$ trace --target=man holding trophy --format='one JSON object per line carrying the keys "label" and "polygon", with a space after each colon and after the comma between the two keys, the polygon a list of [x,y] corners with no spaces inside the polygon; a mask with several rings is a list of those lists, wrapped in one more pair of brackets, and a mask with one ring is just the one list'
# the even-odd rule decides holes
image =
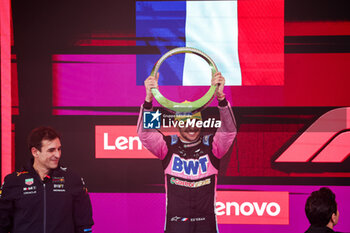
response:
{"label": "man holding trophy", "polygon": [[[154,90],[158,90],[158,73],[152,74],[144,81],[146,92],[145,101],[141,108],[138,124],[138,134],[140,139],[144,146],[162,161],[165,177],[166,201],[166,220],[164,229],[165,233],[217,233],[218,231],[215,210],[217,176],[219,168],[220,160],[227,152],[232,144],[237,132],[235,121],[230,104],[225,98],[224,89],[225,79],[216,69],[213,73],[211,84],[215,91],[218,102],[218,108],[220,113],[221,127],[216,130],[215,134],[203,135],[198,124],[177,124],[178,135],[165,136],[159,131],[155,129],[145,129],[142,125],[143,117],[145,112],[152,111],[152,102],[154,95]],[[201,114],[192,109],[185,113],[181,108],[181,114],[174,110],[176,121],[202,121]]]}

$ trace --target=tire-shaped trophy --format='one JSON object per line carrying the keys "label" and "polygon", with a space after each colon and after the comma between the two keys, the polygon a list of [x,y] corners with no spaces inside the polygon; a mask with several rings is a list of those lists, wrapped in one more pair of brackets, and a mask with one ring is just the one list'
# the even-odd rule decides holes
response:
{"label": "tire-shaped trophy", "polygon": [[[191,102],[187,101],[182,103],[175,102],[168,99],[162,95],[158,89],[152,88],[153,95],[160,105],[164,107],[172,113],[190,113],[195,114],[193,113],[199,112],[206,108],[211,102],[214,99],[216,91],[216,85],[211,85],[208,91],[199,99],[195,101]],[[157,62],[154,66],[151,72],[151,76],[157,77],[156,76],[161,65],[168,57],[178,54],[183,53],[189,53],[197,55],[204,59],[207,62],[211,69],[212,78],[218,70],[214,62],[208,55],[201,51],[197,49],[188,47],[179,47],[169,51],[162,56]]]}

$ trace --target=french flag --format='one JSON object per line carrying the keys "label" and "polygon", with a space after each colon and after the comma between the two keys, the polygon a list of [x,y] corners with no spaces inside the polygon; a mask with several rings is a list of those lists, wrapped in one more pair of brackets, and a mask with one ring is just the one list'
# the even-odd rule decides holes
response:
{"label": "french flag", "polygon": [[[144,1],[136,2],[136,28],[137,46],[149,46],[156,50],[159,54],[151,54],[137,55],[137,85],[143,85],[143,81],[148,77],[156,61],[172,47],[191,47],[199,49],[209,55],[214,61],[226,80],[226,86],[235,86],[284,85],[283,30],[283,0],[251,0],[249,1]],[[211,75],[208,64],[202,59],[195,55],[186,53],[172,56],[163,63],[160,69],[161,77],[159,81],[159,85],[188,86],[206,86],[210,84]]]}
{"label": "french flag", "polygon": [[[284,0],[239,0],[235,1],[138,1],[130,14],[136,15],[135,28],[128,28],[134,36],[136,43],[129,46],[119,45],[126,52],[114,54],[53,54],[53,105],[57,108],[82,106],[97,107],[115,106],[120,107],[139,106],[145,96],[144,80],[149,76],[154,65],[160,57],[171,49],[177,47],[193,47],[201,50],[212,58],[220,71],[226,79],[225,90],[226,98],[237,106],[284,106],[284,92],[289,83],[284,84]],[[166,59],[160,68],[160,91],[168,98],[177,102],[198,100],[207,91],[210,83],[210,73],[209,66],[201,57],[188,53],[175,55]],[[127,114],[125,113],[98,112],[67,109],[56,109],[54,114],[63,114],[67,115],[78,114]],[[109,46],[109,39],[104,46]]]}

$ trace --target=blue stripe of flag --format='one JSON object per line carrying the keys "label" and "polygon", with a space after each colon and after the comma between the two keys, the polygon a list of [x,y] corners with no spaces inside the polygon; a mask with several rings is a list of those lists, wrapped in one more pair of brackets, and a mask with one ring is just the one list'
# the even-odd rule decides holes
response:
{"label": "blue stripe of flag", "polygon": [[[156,54],[147,54],[137,55],[136,59],[137,71],[137,85],[143,85],[144,80],[149,76],[154,65],[163,54],[169,51],[169,47],[186,47],[185,37],[186,15],[186,1],[160,1],[140,1],[136,3],[136,28],[137,46],[150,46]],[[160,69],[160,74],[159,85],[169,85],[182,86],[183,66],[185,58],[185,54],[179,54],[171,57],[163,63]]]}

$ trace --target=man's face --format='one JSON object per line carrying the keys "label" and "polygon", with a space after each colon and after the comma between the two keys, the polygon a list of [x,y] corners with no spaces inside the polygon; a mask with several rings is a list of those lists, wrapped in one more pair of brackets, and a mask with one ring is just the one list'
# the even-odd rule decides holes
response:
{"label": "man's face", "polygon": [[201,129],[196,127],[178,127],[181,139],[190,142],[195,141],[199,138]]}
{"label": "man's face", "polygon": [[53,169],[57,168],[61,154],[61,145],[60,140],[61,139],[57,138],[51,141],[47,140],[42,140],[42,144],[41,151],[37,150],[36,148],[32,148],[32,153],[34,157],[35,162],[41,166],[42,167],[48,169]]}
{"label": "man's face", "polygon": [[[334,217],[334,224],[335,226],[338,222],[339,218],[339,212],[337,209],[337,212],[335,216]],[[333,215],[334,215],[334,214],[333,213]]]}

